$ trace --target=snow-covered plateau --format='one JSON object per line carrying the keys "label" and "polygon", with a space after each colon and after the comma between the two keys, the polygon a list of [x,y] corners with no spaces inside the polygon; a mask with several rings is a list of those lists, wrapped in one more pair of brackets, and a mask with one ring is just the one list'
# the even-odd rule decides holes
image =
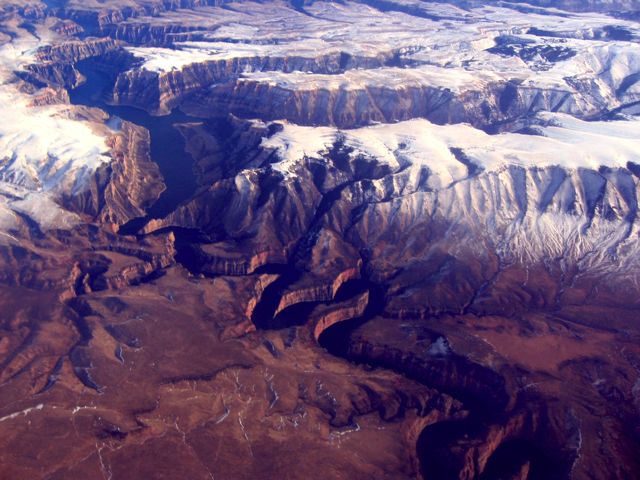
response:
{"label": "snow-covered plateau", "polygon": [[[640,122],[634,115],[640,102],[640,27],[635,20],[596,12],[579,13],[521,3],[384,1],[355,2],[312,1],[293,8],[287,1],[265,2],[243,1],[149,14],[146,6],[135,15],[100,17],[102,32],[121,43],[110,45],[114,82],[111,101],[165,115],[175,108],[203,117],[232,114],[261,125],[276,122],[278,132],[262,138],[261,148],[275,151],[278,160],[267,166],[290,181],[305,168],[305,159],[326,157],[339,139],[349,151],[351,160],[361,157],[390,168],[391,175],[374,181],[378,196],[401,203],[417,196],[438,196],[433,205],[419,208],[440,212],[448,221],[477,223],[513,256],[534,259],[562,255],[567,243],[575,246],[574,259],[582,258],[587,250],[611,256],[635,239]],[[103,55],[92,47],[84,54],[78,38],[63,39],[44,25],[35,33],[22,30],[2,46],[2,95],[10,122],[0,126],[1,180],[47,196],[79,194],[90,182],[92,174],[109,159],[104,130],[72,116],[68,104],[33,106],[32,95],[17,83],[14,72],[39,62],[55,71],[84,58]],[[38,47],[53,45],[47,56],[37,57]]]}
{"label": "snow-covered plateau", "polygon": [[[638,23],[600,13],[570,13],[559,9],[474,4],[467,8],[440,2],[389,2],[383,10],[374,2],[310,2],[301,14],[284,3],[244,3],[233,8],[212,8],[201,18],[188,17],[189,35],[171,34],[155,46],[124,47],[138,59],[130,70],[120,73],[114,97],[125,104],[137,104],[136,91],[151,91],[151,109],[159,112],[178,106],[205,117],[219,107],[241,117],[282,124],[280,132],[263,139],[262,147],[275,150],[279,160],[271,167],[290,181],[298,177],[310,158],[327,158],[339,139],[349,150],[352,161],[360,156],[391,168],[392,175],[373,181],[370,210],[399,222],[394,228],[407,228],[402,219],[411,218],[412,224],[429,223],[433,218],[455,225],[467,224],[473,231],[467,238],[486,237],[503,258],[532,262],[564,258],[589,270],[606,263],[608,271],[637,269],[637,208],[640,123],[634,115],[640,102],[640,29]],[[170,31],[176,13],[158,19],[132,18],[116,29],[124,39],[145,24]]]}
{"label": "snow-covered plateau", "polygon": [[0,0],[0,477],[15,479],[176,479],[631,480],[640,474],[640,0]]}
{"label": "snow-covered plateau", "polygon": [[[189,24],[191,40],[169,37],[170,46],[126,47],[143,62],[134,67],[155,73],[162,88],[164,76],[173,75],[188,67],[194,70],[207,64],[239,62],[242,66],[235,72],[239,82],[255,82],[294,91],[353,90],[381,87],[396,89],[423,87],[446,89],[458,94],[485,90],[487,85],[508,82],[539,95],[549,92],[559,93],[556,108],[575,113],[588,110],[586,105],[613,108],[640,100],[640,90],[637,73],[640,68],[640,51],[637,47],[640,30],[637,23],[593,13],[569,14],[555,10],[543,10],[539,13],[523,13],[502,7],[461,8],[441,3],[419,3],[428,10],[425,16],[416,16],[398,11],[382,11],[362,3],[315,2],[305,8],[305,16],[278,2],[268,4],[243,2],[242,7],[230,10],[212,9],[204,22]],[[133,19],[118,28],[122,35],[148,21],[157,28],[170,26],[172,15],[163,20]],[[336,68],[323,72],[318,59],[334,55],[342,56]],[[284,58],[282,68],[270,68],[267,59]],[[307,68],[296,66],[295,59],[315,60],[317,64],[302,62]]]}

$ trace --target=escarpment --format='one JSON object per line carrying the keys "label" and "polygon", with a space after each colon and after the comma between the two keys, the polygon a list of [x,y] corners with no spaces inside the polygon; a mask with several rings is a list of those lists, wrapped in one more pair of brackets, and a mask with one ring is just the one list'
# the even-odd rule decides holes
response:
{"label": "escarpment", "polygon": [[126,122],[121,122],[117,133],[113,134],[109,140],[111,162],[96,171],[88,188],[79,194],[62,196],[62,203],[70,209],[87,214],[115,230],[134,218],[144,216],[146,209],[156,201],[165,188],[158,166],[150,159],[149,144],[149,133],[142,127]]}
{"label": "escarpment", "polygon": [[210,6],[223,5],[228,0],[150,0],[138,4],[108,7],[97,6],[97,8],[85,8],[75,5],[66,5],[56,12],[61,18],[73,20],[91,32],[99,33],[104,29],[122,22],[128,19],[143,16],[157,16],[163,13],[173,11],[180,9],[193,9],[205,6]]}
{"label": "escarpment", "polygon": [[149,133],[143,128],[127,122],[122,122],[120,133],[113,138],[112,156],[113,160],[110,165],[110,180],[103,190],[104,200],[104,206],[99,213],[101,222],[121,225],[134,218],[143,216],[147,208],[158,199],[165,187],[162,176],[156,163],[152,161],[149,149]]}
{"label": "escarpment", "polygon": [[97,38],[91,39],[66,42],[55,45],[48,45],[39,49],[36,55],[37,60],[41,62],[74,64],[88,58],[104,55],[108,52],[117,49],[120,44],[116,41],[110,38]]}
{"label": "escarpment", "polygon": [[313,327],[313,337],[317,342],[324,332],[333,326],[341,322],[350,320],[361,317],[364,313],[369,301],[369,292],[367,291],[349,301],[340,302],[335,305],[322,309],[316,310],[311,318],[316,321]]}
{"label": "escarpment", "polygon": [[36,54],[37,63],[32,63],[26,66],[26,71],[21,74],[28,80],[37,84],[43,83],[53,87],[75,88],[83,82],[82,74],[78,71],[76,64],[89,58],[104,56],[108,53],[118,49],[118,43],[108,38],[97,38],[99,39],[74,40],[52,46],[48,45],[40,48]]}
{"label": "escarpment", "polygon": [[328,284],[316,284],[312,286],[305,287],[296,285],[291,286],[281,295],[280,300],[273,315],[277,315],[290,306],[302,303],[310,303],[325,302],[333,300],[336,294],[344,283],[359,276],[358,270],[354,268],[341,272],[333,282]]}
{"label": "escarpment", "polygon": [[160,25],[155,25],[143,22],[137,23],[136,22],[130,23],[117,22],[103,26],[103,32],[111,38],[129,43],[135,45],[143,44],[148,45],[169,46],[176,42],[185,41],[197,41],[206,36],[207,30],[202,27],[176,24]]}
{"label": "escarpment", "polygon": [[0,133],[0,477],[62,479],[215,478],[515,480],[626,480],[639,476],[640,254],[638,237],[640,59],[633,13],[600,14],[595,10],[633,8],[633,2],[556,2],[562,11],[544,2],[352,0],[338,1],[112,0],[104,2],[12,0],[0,8],[0,94],[6,114]]}
{"label": "escarpment", "polygon": [[[329,75],[338,74],[346,70],[379,68],[392,63],[403,63],[396,52],[392,51],[374,56],[357,56],[342,52],[323,54],[314,57],[292,56],[258,56],[240,57],[193,63],[171,71],[150,71],[144,69],[124,72],[119,75],[113,89],[114,101],[120,104],[137,106],[144,109],[153,106],[152,112],[159,114],[166,114],[194,94],[212,86],[221,85],[220,93],[214,92],[210,98],[203,99],[211,106],[202,106],[213,110],[221,107],[225,111],[235,114],[239,113],[233,107],[227,106],[220,100],[220,96],[234,97],[238,100],[246,98],[246,102],[251,102],[251,95],[235,81],[245,72],[303,72]],[[268,99],[264,105],[275,103]],[[276,118],[285,118],[277,116],[278,112],[274,112]],[[204,116],[211,116],[209,111]]]}
{"label": "escarpment", "polygon": [[[386,86],[376,84],[355,86],[347,84],[310,87],[259,81],[238,77],[247,70],[261,72],[275,71],[321,73],[330,82],[332,73],[339,76],[344,67],[340,66],[338,57],[309,59],[245,58],[193,64],[173,72],[130,71],[120,74],[114,87],[114,101],[126,105],[135,105],[161,114],[166,113],[178,105],[192,115],[207,116],[222,110],[243,118],[259,118],[263,120],[288,119],[293,122],[305,125],[329,125],[344,128],[354,128],[378,122],[395,122],[418,118],[426,118],[438,124],[469,123],[482,128],[508,128],[522,118],[537,112],[550,111],[569,113],[581,118],[591,118],[606,114],[612,109],[625,104],[626,100],[613,99],[605,92],[600,99],[591,95],[573,94],[569,88],[544,88],[500,81],[458,92],[443,86],[422,85]],[[374,63],[384,67],[384,60],[353,59],[349,68],[372,68]],[[309,83],[313,85],[314,80],[311,74]]]}

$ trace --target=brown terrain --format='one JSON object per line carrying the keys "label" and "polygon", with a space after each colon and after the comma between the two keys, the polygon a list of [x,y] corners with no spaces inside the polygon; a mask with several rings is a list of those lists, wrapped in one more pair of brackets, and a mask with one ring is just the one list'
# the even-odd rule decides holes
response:
{"label": "brown terrain", "polygon": [[[64,39],[43,48],[16,80],[37,105],[68,105],[72,116],[108,133],[111,162],[98,169],[83,194],[63,194],[58,203],[82,220],[71,228],[41,228],[26,213],[8,234],[15,240],[0,244],[0,479],[413,479],[640,479],[640,289],[636,275],[637,214],[638,174],[634,169],[567,174],[564,186],[574,193],[571,212],[595,225],[628,223],[634,244],[620,243],[619,260],[578,254],[583,241],[563,245],[565,254],[529,260],[502,254],[502,246],[485,224],[451,220],[474,207],[459,206],[469,196],[491,212],[515,204],[513,218],[530,213],[527,204],[564,212],[566,200],[547,201],[532,186],[556,174],[513,167],[495,174],[469,172],[469,178],[441,192],[426,187],[428,174],[411,179],[407,170],[348,155],[349,147],[336,142],[322,158],[306,158],[288,178],[273,168],[277,153],[260,142],[283,128],[276,120],[344,128],[425,116],[438,124],[465,122],[501,131],[514,128],[525,112],[559,108],[556,92],[533,95],[511,85],[497,84],[459,96],[434,88],[327,91],[294,90],[246,81],[237,75],[249,66],[264,71],[310,71],[324,74],[358,68],[377,68],[395,61],[395,52],[346,60],[324,53],[316,58],[246,58],[195,64],[165,74],[135,69],[125,45],[165,46],[216,30],[206,9],[231,2],[143,0],[40,2],[11,0],[0,5],[0,20],[8,31],[19,22],[46,26]],[[162,122],[177,140],[175,162],[194,184],[180,187],[154,158],[152,122]],[[562,105],[580,118],[604,113],[609,105],[567,98]],[[146,110],[139,125],[128,116],[127,105]],[[115,132],[105,127],[115,114],[124,118]],[[526,183],[524,204],[512,188]],[[508,231],[496,213],[498,237]],[[171,22],[181,13],[187,18],[182,25]],[[589,188],[599,189],[591,205]],[[382,8],[385,1],[362,2]],[[486,191],[499,191],[499,203]],[[592,173],[600,184],[583,180]]]}

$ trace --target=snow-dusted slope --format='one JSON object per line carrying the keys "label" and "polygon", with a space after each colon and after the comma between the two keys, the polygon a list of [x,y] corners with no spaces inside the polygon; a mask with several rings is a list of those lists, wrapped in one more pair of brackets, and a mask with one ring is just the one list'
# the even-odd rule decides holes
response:
{"label": "snow-dusted slope", "polygon": [[[221,110],[261,122],[277,119],[283,129],[262,141],[263,148],[276,150],[279,160],[270,166],[291,183],[299,182],[310,158],[328,159],[335,144],[342,142],[352,160],[359,158],[390,167],[391,174],[372,181],[373,189],[364,193],[347,187],[348,202],[364,202],[367,212],[392,223],[363,235],[408,229],[405,223],[428,224],[434,219],[451,225],[466,225],[465,243],[478,236],[487,239],[504,258],[535,261],[560,257],[576,263],[602,264],[622,257],[635,265],[637,197],[636,164],[640,164],[640,121],[632,116],[640,100],[640,28],[637,22],[599,13],[573,13],[536,2],[541,6],[495,2],[430,2],[409,0],[354,2],[311,2],[298,11],[285,2],[244,2],[184,14],[170,13],[159,18],[132,18],[115,28],[116,36],[133,39],[152,28],[170,33],[179,22],[190,34],[154,38],[154,44],[125,47],[140,61],[120,76],[115,88],[115,100],[135,104],[140,92],[157,94],[144,107],[161,113],[178,106],[202,115]],[[244,172],[236,184],[249,185]],[[628,117],[615,117],[614,112],[624,112]],[[239,187],[239,195],[252,194]]]}
{"label": "snow-dusted slope", "polygon": [[[393,173],[372,182],[373,188],[365,193],[351,190],[352,201],[370,203],[369,211],[378,218],[388,219],[392,224],[366,234],[373,235],[408,230],[413,226],[437,221],[452,225],[456,243],[473,244],[473,237],[488,239],[505,261],[519,259],[530,263],[558,257],[593,269],[606,263],[610,268],[634,270],[638,268],[638,180],[632,172],[640,163],[640,121],[636,119],[602,122],[587,122],[562,114],[544,113],[534,118],[529,129],[536,134],[510,133],[489,135],[468,125],[435,125],[423,119],[342,131],[332,128],[305,127],[284,123],[278,133],[263,140],[262,147],[276,150],[279,160],[271,166],[288,178],[295,178],[300,169],[307,168],[308,159],[329,159],[331,150],[339,141],[353,162],[358,158],[388,165]],[[463,233],[457,230],[464,224]]]}
{"label": "snow-dusted slope", "polygon": [[[572,13],[555,9],[477,2],[461,7],[453,3],[390,0],[383,9],[379,2],[313,2],[297,10],[286,1],[228,3],[223,6],[136,16],[113,25],[108,34],[132,42],[123,49],[137,59],[116,81],[113,100],[164,113],[177,106],[204,115],[227,112],[264,121],[282,118],[283,130],[263,141],[262,147],[276,149],[281,160],[271,166],[291,180],[305,168],[304,158],[323,157],[341,139],[353,159],[359,156],[389,167],[394,174],[374,181],[376,198],[399,198],[398,202],[425,201],[415,209],[491,231],[492,241],[517,257],[561,256],[560,247],[570,243],[574,259],[581,256],[590,234],[596,238],[590,248],[610,252],[635,229],[636,181],[630,169],[640,162],[638,143],[640,122],[633,117],[605,122],[617,108],[631,115],[640,99],[640,28],[636,22],[596,13]],[[17,92],[11,115],[19,121],[5,127],[0,142],[8,160],[0,171],[4,179],[33,190],[78,192],[96,167],[106,160],[104,138],[89,131],[87,125],[62,118],[64,107],[27,107]],[[32,44],[4,51],[5,62],[16,67],[30,60]],[[26,115],[36,116],[45,128],[38,135],[28,132]],[[518,249],[517,244],[536,238],[539,243]],[[364,125],[368,127],[338,130],[334,125]],[[477,126],[505,132],[492,136]],[[621,232],[611,238],[610,227]],[[526,125],[528,134],[517,132]]]}
{"label": "snow-dusted slope", "polygon": [[[277,149],[282,162],[273,165],[280,171],[293,173],[304,157],[323,157],[339,138],[351,149],[350,157],[364,156],[397,169],[408,164],[413,168],[427,167],[430,173],[429,185],[433,188],[443,188],[468,177],[468,167],[458,159],[461,154],[479,169],[486,172],[496,172],[510,165],[532,168],[558,166],[568,169],[626,168],[629,162],[640,163],[640,120],[601,122],[586,122],[564,114],[543,113],[537,116],[533,121],[536,134],[510,133],[490,135],[467,124],[436,125],[424,119],[346,130],[323,127],[306,127],[284,123],[281,131],[263,141],[263,147]],[[457,157],[451,150],[460,151]]]}
{"label": "snow-dusted slope", "polygon": [[[243,2],[234,7],[204,10],[200,22],[186,25],[196,30],[190,34],[198,41],[177,41],[166,47],[129,47],[129,51],[142,61],[135,67],[156,75],[160,91],[176,82],[174,74],[185,69],[185,82],[197,81],[197,66],[224,62],[228,65],[242,59],[242,69],[226,68],[231,77],[240,76],[240,82],[276,87],[295,92],[320,90],[348,91],[382,88],[401,91],[410,88],[440,89],[461,96],[471,91],[488,96],[506,83],[516,86],[525,108],[551,108],[573,114],[590,115],[640,100],[640,90],[637,73],[640,69],[640,51],[637,47],[640,30],[637,23],[594,13],[569,13],[553,9],[525,12],[497,6],[478,6],[465,10],[449,4],[419,2],[422,17],[398,11],[382,11],[361,3],[316,2],[305,7],[305,15],[280,2],[265,4]],[[146,23],[167,29],[179,14],[171,14],[159,20],[141,18],[129,21],[119,28],[133,30]],[[309,61],[332,55],[342,55],[342,65],[335,68],[309,68]],[[285,59],[282,68],[272,68],[265,59]],[[297,67],[292,58],[308,60],[303,67]],[[541,96],[548,97],[544,107],[539,106]]]}
{"label": "snow-dusted slope", "polygon": [[97,126],[74,119],[74,113],[69,105],[49,105],[39,106],[34,104],[37,96],[25,90],[26,86],[17,80],[14,72],[19,71],[26,65],[34,62],[36,50],[50,40],[52,33],[43,25],[37,32],[38,37],[20,28],[16,28],[12,40],[0,46],[0,113],[4,120],[0,125],[0,201],[3,212],[0,216],[0,229],[14,227],[16,218],[12,212],[24,213],[38,222],[43,228],[66,227],[74,223],[74,215],[64,211],[54,202],[61,195],[78,195],[88,187],[88,182],[99,166],[109,161],[105,130],[97,134]]}

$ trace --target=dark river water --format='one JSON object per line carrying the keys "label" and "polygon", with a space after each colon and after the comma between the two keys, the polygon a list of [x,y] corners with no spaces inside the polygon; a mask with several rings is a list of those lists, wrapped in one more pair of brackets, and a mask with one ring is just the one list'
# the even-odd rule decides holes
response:
{"label": "dark river water", "polygon": [[[75,104],[101,108],[115,120],[122,119],[144,127],[151,133],[151,159],[157,163],[164,178],[166,189],[155,203],[148,209],[145,217],[135,219],[122,227],[121,233],[134,234],[150,219],[164,217],[194,194],[197,184],[193,169],[193,158],[186,152],[184,139],[173,125],[177,123],[198,122],[204,121],[175,111],[165,116],[153,116],[137,108],[105,104],[113,85],[113,73],[103,71],[88,59],[77,66],[88,81],[70,92],[71,102]],[[473,402],[466,402],[467,406],[472,406],[469,418],[433,424],[424,429],[418,440],[417,453],[424,478],[457,479],[461,460],[452,455],[452,446],[469,435],[482,437],[487,413],[483,407],[473,408]],[[266,289],[254,311],[252,320],[259,329],[282,329],[307,322],[312,309],[321,302],[304,303],[290,307],[275,316],[275,311],[284,291],[298,279],[301,273],[291,265],[264,266],[259,273],[278,273],[281,277]],[[349,281],[342,286],[334,301],[338,302],[350,299],[368,290],[370,294],[369,304],[362,316],[336,324],[323,332],[319,339],[320,345],[333,355],[361,364],[363,359],[354,358],[348,353],[353,331],[383,311],[385,294],[384,290],[366,279]],[[491,458],[481,479],[488,480],[512,477],[526,459],[531,461],[532,478],[551,478],[548,459],[531,445],[519,440],[505,442]],[[176,229],[179,262],[197,271],[200,257],[192,251],[191,243],[201,243],[200,233]],[[320,221],[322,216],[339,196],[341,187],[327,197],[319,207],[316,221]],[[394,368],[368,359],[364,362],[373,367]],[[363,176],[382,177],[386,172],[366,172]]]}
{"label": "dark river water", "polygon": [[150,132],[150,147],[151,159],[158,164],[166,185],[166,189],[159,198],[147,211],[147,216],[131,221],[120,229],[124,233],[133,233],[151,218],[162,218],[175,209],[178,205],[192,196],[197,185],[193,169],[193,158],[185,150],[184,138],[174,126],[176,123],[199,122],[204,120],[183,114],[177,110],[166,116],[153,116],[143,110],[134,107],[109,105],[105,102],[113,85],[113,78],[99,69],[97,65],[90,60],[78,63],[78,69],[87,79],[84,84],[70,91],[70,99],[73,104],[100,108],[108,113],[114,120],[119,118],[144,127]]}

